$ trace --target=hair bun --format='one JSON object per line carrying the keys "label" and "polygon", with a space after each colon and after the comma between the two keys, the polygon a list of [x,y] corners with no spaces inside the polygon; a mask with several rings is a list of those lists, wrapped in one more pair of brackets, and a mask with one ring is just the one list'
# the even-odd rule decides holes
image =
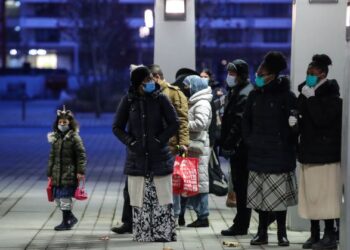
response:
{"label": "hair bun", "polygon": [[287,68],[287,63],[285,57],[281,52],[276,51],[272,51],[268,53],[267,53],[264,58],[264,67],[265,65],[268,69],[270,71],[274,73],[278,73]]}
{"label": "hair bun", "polygon": [[328,55],[324,54],[317,54],[312,57],[312,61],[317,63],[319,65],[327,66],[332,65],[332,61]]}

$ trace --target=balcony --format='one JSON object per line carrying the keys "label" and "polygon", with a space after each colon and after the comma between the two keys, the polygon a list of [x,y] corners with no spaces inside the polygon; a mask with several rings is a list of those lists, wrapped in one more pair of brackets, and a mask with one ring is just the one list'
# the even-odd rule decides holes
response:
{"label": "balcony", "polygon": [[199,27],[204,28],[220,29],[233,28],[240,28],[245,29],[243,28],[260,29],[270,29],[277,28],[275,29],[287,28],[285,29],[291,28],[292,22],[290,18],[238,18],[222,19],[224,18],[212,19],[202,18],[197,22]]}
{"label": "balcony", "polygon": [[38,28],[54,28],[67,27],[71,27],[75,25],[68,19],[64,18],[48,18],[50,17],[45,18],[31,17],[23,17],[21,18],[20,19],[20,26],[23,28],[29,28],[33,29]]}

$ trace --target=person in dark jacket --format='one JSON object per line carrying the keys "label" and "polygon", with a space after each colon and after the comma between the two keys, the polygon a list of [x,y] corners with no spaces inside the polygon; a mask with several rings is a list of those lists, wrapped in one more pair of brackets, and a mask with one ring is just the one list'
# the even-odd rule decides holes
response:
{"label": "person in dark jacket", "polygon": [[[299,128],[299,133],[300,137],[298,151],[298,160],[301,164],[300,173],[300,177],[299,202],[298,206],[300,217],[311,220],[311,236],[303,245],[303,249],[332,249],[337,248],[336,236],[334,232],[334,219],[340,218],[341,194],[341,172],[340,168],[341,150],[342,99],[340,98],[339,87],[336,80],[327,79],[329,69],[328,68],[332,63],[331,59],[326,55],[322,54],[320,55],[314,55],[311,62],[308,67],[306,81],[299,85],[298,89],[300,93],[298,97],[297,104],[299,115],[290,117],[289,122],[290,126]],[[320,241],[320,229],[319,220],[325,220],[325,232],[323,237]]]}
{"label": "person in dark jacket", "polygon": [[85,176],[86,162],[87,164],[85,149],[81,138],[79,135],[79,128],[71,110],[66,110],[64,106],[62,110],[58,110],[56,120],[53,126],[53,132],[48,134],[48,140],[51,145],[51,149],[49,157],[47,175],[50,180],[51,178],[53,189],[53,195],[57,206],[61,209],[63,217],[62,223],[54,228],[57,231],[70,230],[78,221],[72,212],[72,199],[79,182]]}
{"label": "person in dark jacket", "polygon": [[247,199],[248,172],[247,165],[247,150],[242,139],[242,118],[248,95],[253,90],[253,86],[249,80],[249,66],[244,60],[238,59],[229,63],[227,67],[228,74],[226,80],[229,90],[223,118],[220,143],[222,154],[230,158],[231,176],[233,183],[234,191],[236,192],[237,206],[237,212],[231,227],[226,230],[222,230],[221,234],[225,236],[247,235],[251,216],[251,209],[247,207],[246,203]]}
{"label": "person in dark jacket", "polygon": [[281,52],[269,52],[264,58],[257,71],[255,82],[256,89],[250,92],[243,117],[243,138],[248,150],[248,161],[247,166],[249,170],[247,207],[259,211],[259,225],[257,234],[251,241],[251,245],[257,245],[268,244],[268,237],[267,232],[269,216],[269,212],[274,211],[277,219],[278,235],[278,246],[289,246],[286,231],[286,221],[287,207],[296,205],[297,201],[297,190],[295,173],[296,161],[296,133],[289,127],[288,120],[291,111],[295,109],[296,103],[296,97],[290,90],[290,82],[288,78],[280,76],[280,72],[286,68],[287,64],[285,58]]}
{"label": "person in dark jacket", "polygon": [[170,138],[177,132],[179,125],[178,118],[175,111],[168,98],[160,92],[160,85],[153,83],[151,72],[147,67],[142,66],[133,70],[131,74],[131,86],[128,94],[123,97],[118,107],[113,125],[113,132],[120,141],[127,146],[127,154],[124,172],[127,176],[128,180],[128,190],[130,197],[130,203],[133,208],[133,238],[137,241],[156,241],[167,242],[176,240],[175,221],[173,215],[172,198],[172,176],[174,159],[167,145]]}

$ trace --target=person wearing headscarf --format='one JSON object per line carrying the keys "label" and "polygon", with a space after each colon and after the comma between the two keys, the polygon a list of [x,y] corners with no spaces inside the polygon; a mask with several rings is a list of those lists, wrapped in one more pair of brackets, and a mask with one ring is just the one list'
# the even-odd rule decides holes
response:
{"label": "person wearing headscarf", "polygon": [[199,165],[198,169],[199,175],[199,194],[193,197],[189,197],[187,203],[192,205],[197,215],[197,220],[187,225],[189,227],[209,227],[209,222],[208,218],[209,214],[208,202],[209,184],[209,180],[208,167],[210,152],[209,136],[208,132],[212,117],[211,105],[210,103],[212,99],[212,91],[208,84],[208,80],[195,75],[189,75],[184,80],[184,87],[185,91],[189,96],[189,124],[190,142],[188,152],[189,157],[195,157],[199,158]]}
{"label": "person wearing headscarf", "polygon": [[[304,249],[337,249],[337,235],[339,238],[339,220],[337,220],[338,231],[336,235],[334,228],[334,220],[340,217],[341,197],[341,171],[340,167],[341,153],[342,102],[340,97],[339,86],[335,79],[328,79],[329,67],[332,63],[331,59],[326,54],[315,54],[308,66],[306,74],[306,80],[297,87],[300,93],[297,101],[298,115],[289,117],[289,122],[290,126],[299,128],[299,132],[300,138],[298,148],[298,160],[301,164],[299,175],[299,181],[300,185],[298,210],[301,217],[307,219],[311,220],[311,236],[303,245]],[[325,220],[325,228],[323,238],[320,240],[320,220]]]}
{"label": "person wearing headscarf", "polygon": [[174,215],[173,217],[172,177],[174,158],[168,147],[168,141],[178,130],[179,122],[174,108],[167,97],[160,92],[160,86],[153,81],[150,70],[147,67],[141,66],[133,70],[130,77],[131,85],[128,93],[122,99],[118,107],[113,124],[113,131],[115,135],[127,148],[127,154],[124,171],[127,176],[128,191],[130,198],[130,203],[133,208],[133,217],[132,224],[133,240],[143,242],[163,242],[176,241],[176,233]]}
{"label": "person wearing headscarf", "polygon": [[267,232],[269,220],[269,212],[273,211],[276,216],[277,222],[278,246],[288,246],[289,242],[287,238],[286,223],[287,208],[297,204],[297,186],[295,173],[296,163],[296,132],[289,126],[288,121],[290,114],[296,107],[296,98],[290,89],[290,82],[288,78],[280,75],[281,71],[287,68],[287,62],[283,54],[279,52],[269,52],[264,58],[257,71],[255,81],[256,88],[249,94],[243,118],[243,139],[246,145],[248,152],[248,157],[247,166],[249,171],[247,197],[247,207],[258,211],[259,215],[259,222],[258,231],[255,237],[250,242],[251,245],[259,245],[268,244],[268,236]]}

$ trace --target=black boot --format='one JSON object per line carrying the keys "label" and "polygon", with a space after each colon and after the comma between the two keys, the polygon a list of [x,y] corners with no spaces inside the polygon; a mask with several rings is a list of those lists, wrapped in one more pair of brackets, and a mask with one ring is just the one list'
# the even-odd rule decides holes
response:
{"label": "black boot", "polygon": [[72,211],[66,210],[62,210],[63,220],[60,225],[56,226],[54,229],[54,230],[59,231],[70,230],[73,226],[73,225],[77,223],[77,220],[71,212]]}
{"label": "black boot", "polygon": [[263,245],[268,244],[268,236],[267,232],[268,224],[268,212],[263,211],[259,211],[259,222],[258,231],[257,233],[253,238],[250,243],[250,245]]}
{"label": "black boot", "polygon": [[112,231],[115,233],[120,234],[124,234],[126,233],[131,234],[132,232],[132,226],[128,224],[125,223],[123,224],[119,227],[115,227],[111,228],[111,232]]}
{"label": "black boot", "polygon": [[197,227],[195,228],[202,227],[209,227],[209,222],[208,218],[204,219],[198,219],[192,223],[187,225],[187,227]]}
{"label": "black boot", "polygon": [[186,222],[185,221],[184,215],[180,214],[178,220],[179,227],[180,226],[185,226]]}
{"label": "black boot", "polygon": [[324,235],[322,239],[316,243],[312,245],[312,249],[316,250],[333,249],[337,249],[337,244],[336,237],[334,233],[334,231],[325,231]]}
{"label": "black boot", "polygon": [[277,227],[278,245],[281,246],[289,246],[289,241],[287,237],[286,228],[286,219],[287,211],[279,211],[275,212],[277,223]]}
{"label": "black boot", "polygon": [[225,230],[223,230],[221,231],[221,235],[226,236],[231,236],[242,235],[246,235],[248,234],[248,230],[245,230],[237,228],[235,225],[232,225],[232,226]]}
{"label": "black boot", "polygon": [[320,240],[320,230],[319,221],[317,220],[311,220],[311,235],[310,237],[302,246],[303,249],[312,249],[312,245],[316,243]]}

